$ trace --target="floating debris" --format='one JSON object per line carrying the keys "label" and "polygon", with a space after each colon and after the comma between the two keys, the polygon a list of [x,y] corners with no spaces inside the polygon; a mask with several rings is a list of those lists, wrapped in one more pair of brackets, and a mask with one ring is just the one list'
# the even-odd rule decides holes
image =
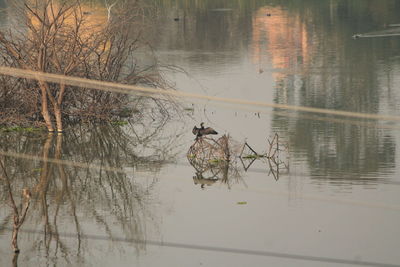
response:
{"label": "floating debris", "polygon": [[217,140],[206,137],[202,137],[196,138],[195,142],[190,147],[187,153],[187,159],[196,171],[196,175],[192,177],[195,184],[201,184],[201,189],[206,185],[213,185],[217,180],[227,184],[229,188],[231,183],[237,182],[240,177],[239,169],[236,165],[235,157],[233,157],[240,146],[227,135],[224,135]]}
{"label": "floating debris", "polygon": [[195,142],[190,147],[187,153],[187,157],[192,166],[198,166],[200,170],[204,170],[204,166],[207,170],[209,164],[215,165],[215,163],[222,163],[230,161],[233,148],[230,147],[229,136],[225,135],[216,140],[210,138],[204,137],[196,138]]}
{"label": "floating debris", "polygon": [[247,171],[256,160],[262,160],[268,165],[268,175],[272,174],[277,181],[282,171],[289,171],[288,149],[288,145],[281,141],[277,133],[271,140],[267,138],[268,142],[266,151],[262,153],[258,153],[246,142],[242,145],[234,140],[228,135],[224,135],[216,140],[212,138],[200,136],[195,141],[190,147],[187,153],[187,158],[189,162],[196,170],[196,174],[193,178],[195,184],[201,184],[202,189],[205,185],[213,185],[217,180],[221,180],[229,185],[231,178],[240,178],[240,173],[237,162],[241,162],[244,170]]}

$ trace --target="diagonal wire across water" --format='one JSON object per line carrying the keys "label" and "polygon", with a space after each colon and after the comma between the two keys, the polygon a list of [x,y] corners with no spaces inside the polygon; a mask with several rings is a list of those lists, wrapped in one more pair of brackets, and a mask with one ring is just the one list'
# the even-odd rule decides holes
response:
{"label": "diagonal wire across water", "polygon": [[393,115],[373,114],[336,110],[310,107],[280,104],[246,100],[205,95],[166,89],[142,87],[138,86],[115,83],[68,76],[63,75],[46,73],[29,70],[6,67],[2,66],[0,69],[0,74],[16,77],[29,79],[40,80],[56,83],[61,83],[73,86],[89,88],[118,93],[131,94],[143,94],[158,98],[171,97],[178,97],[212,101],[223,103],[262,108],[276,108],[285,110],[298,111],[320,114],[340,116],[352,118],[359,118],[380,120],[400,122],[400,116]]}

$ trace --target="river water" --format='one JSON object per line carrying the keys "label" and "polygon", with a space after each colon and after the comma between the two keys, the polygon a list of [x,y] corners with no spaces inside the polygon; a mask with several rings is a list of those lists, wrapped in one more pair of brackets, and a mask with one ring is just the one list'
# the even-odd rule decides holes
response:
{"label": "river water", "polygon": [[[400,36],[362,37],[353,39],[354,35],[397,28],[391,24],[399,24],[400,1],[311,1],[254,0],[250,1],[165,1],[157,2],[156,15],[147,35],[161,66],[166,66],[165,78],[175,85],[177,91],[235,100],[231,103],[212,101],[195,101],[185,98],[178,100],[185,113],[167,117],[151,109],[128,125],[97,126],[83,125],[60,136],[37,133],[2,133],[1,147],[15,202],[23,202],[19,192],[28,186],[34,194],[19,236],[20,255],[15,255],[10,248],[13,212],[6,183],[1,183],[0,224],[0,266],[11,266],[176,266],[400,266],[400,162],[399,158],[400,126]],[[215,139],[228,134],[232,152],[229,164],[209,161],[198,162],[186,154],[195,141],[191,129],[202,122],[220,132]],[[301,106],[358,113],[343,116],[297,110]],[[280,150],[271,158],[238,157],[244,144],[248,144],[243,153],[252,154],[249,147],[259,154],[277,150],[277,142]],[[365,118],[356,117],[361,113],[373,115]],[[175,71],[169,66],[176,66],[185,71]],[[266,103],[271,107],[259,107],[259,102]],[[62,164],[47,159],[63,159]],[[3,16],[0,21],[5,25],[8,19]],[[289,105],[285,109],[274,104]]]}

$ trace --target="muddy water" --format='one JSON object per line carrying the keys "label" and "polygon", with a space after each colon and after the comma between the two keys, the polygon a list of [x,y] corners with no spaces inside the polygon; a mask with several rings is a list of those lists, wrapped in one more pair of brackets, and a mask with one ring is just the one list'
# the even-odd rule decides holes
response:
{"label": "muddy water", "polygon": [[[8,184],[2,178],[0,220],[0,265],[41,266],[267,266],[399,266],[400,176],[399,160],[400,124],[394,120],[352,118],[271,108],[183,100],[184,115],[168,118],[157,112],[153,116],[140,118],[130,125],[86,126],[72,129],[62,136],[50,136],[40,133],[5,133],[1,139],[1,151],[7,151],[5,168],[15,203],[25,203],[20,193],[23,188],[30,188],[33,193],[26,219],[20,231],[19,240],[20,254],[15,257],[10,248],[14,213],[10,205]],[[146,37],[155,44],[155,51],[161,62],[183,68],[187,73],[168,71],[165,76],[181,91],[227,98],[384,115],[400,116],[400,36],[352,39],[353,34],[379,31],[397,23],[400,6],[397,1],[208,1],[161,1],[152,33]],[[205,160],[205,166],[186,157],[189,148],[195,141],[190,129],[201,122],[218,130],[219,136],[229,133],[232,152],[230,164]],[[240,160],[237,156],[245,142],[259,154],[268,152],[274,135],[278,133],[281,152],[273,163],[265,158]],[[61,163],[47,160],[60,159]]]}

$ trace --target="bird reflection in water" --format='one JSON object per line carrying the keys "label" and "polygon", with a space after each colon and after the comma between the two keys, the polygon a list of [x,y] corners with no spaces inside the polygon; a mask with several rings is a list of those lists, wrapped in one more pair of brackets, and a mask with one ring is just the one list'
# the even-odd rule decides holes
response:
{"label": "bird reflection in water", "polygon": [[203,190],[207,184],[208,187],[209,186],[211,186],[219,180],[217,177],[214,177],[204,178],[202,173],[197,171],[193,177],[193,181],[195,185],[200,184],[200,186]]}

